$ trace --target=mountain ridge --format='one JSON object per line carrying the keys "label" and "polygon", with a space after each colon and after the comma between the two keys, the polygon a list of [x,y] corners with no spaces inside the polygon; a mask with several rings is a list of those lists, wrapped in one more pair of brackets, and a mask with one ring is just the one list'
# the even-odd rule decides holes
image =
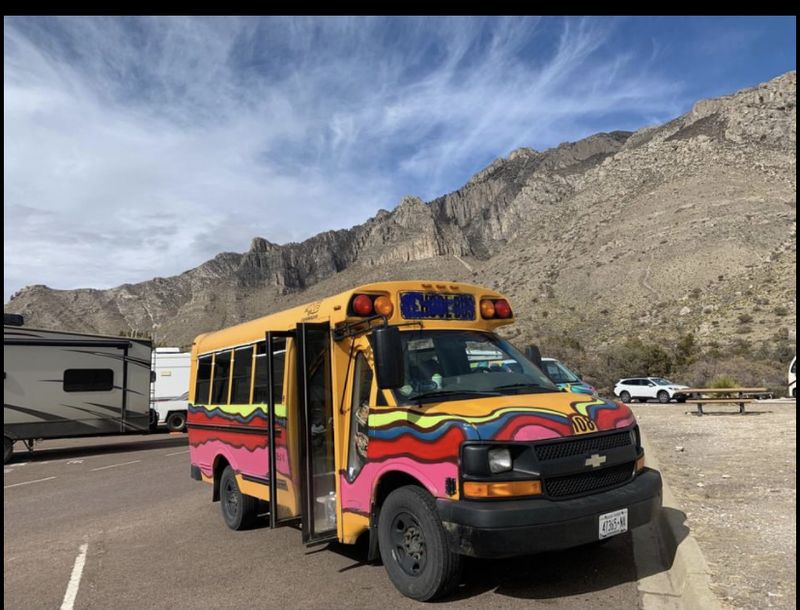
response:
{"label": "mountain ridge", "polygon": [[246,253],[225,252],[180,275],[106,289],[53,290],[39,285],[23,288],[3,307],[6,312],[22,313],[30,324],[105,333],[146,332],[162,343],[188,345],[194,335],[294,305],[320,290],[345,289],[367,278],[449,277],[487,284],[510,293],[519,316],[518,335],[523,340],[569,335],[579,344],[605,346],[639,336],[668,343],[689,332],[705,345],[746,341],[754,346],[772,339],[777,327],[791,341],[796,314],[796,73],[792,71],[755,87],[694,104],[689,112],[668,122],[632,132],[599,133],[540,152],[527,148],[517,149],[473,175],[461,188],[427,202],[412,196],[404,197],[393,210],[381,210],[361,224],[281,245],[254,236]]}

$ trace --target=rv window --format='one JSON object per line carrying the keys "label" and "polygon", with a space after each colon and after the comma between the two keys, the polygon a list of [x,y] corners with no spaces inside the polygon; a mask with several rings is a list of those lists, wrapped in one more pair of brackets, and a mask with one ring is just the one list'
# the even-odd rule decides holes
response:
{"label": "rv window", "polygon": [[212,404],[228,404],[228,394],[230,377],[231,359],[231,352],[227,351],[225,352],[220,352],[215,355],[212,394],[211,400]]}
{"label": "rv window", "polygon": [[63,390],[66,392],[78,392],[109,391],[113,389],[113,371],[110,369],[69,369],[64,371],[63,384]]}
{"label": "rv window", "polygon": [[197,378],[196,382],[194,404],[204,405],[208,403],[210,385],[211,365],[211,355],[198,358]]}
{"label": "rv window", "polygon": [[243,348],[235,349],[234,356],[233,385],[231,395],[231,404],[250,404],[250,393],[252,365],[253,346],[248,346]]}

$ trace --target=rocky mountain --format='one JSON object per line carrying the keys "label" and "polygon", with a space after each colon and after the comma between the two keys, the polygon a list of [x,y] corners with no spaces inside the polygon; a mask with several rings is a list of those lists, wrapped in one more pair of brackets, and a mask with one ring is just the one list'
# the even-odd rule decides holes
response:
{"label": "rocky mountain", "polygon": [[670,344],[688,332],[705,346],[794,340],[796,309],[796,72],[790,72],[759,86],[717,99],[699,101],[688,113],[665,124],[637,131],[602,133],[542,152],[522,148],[482,170],[460,189],[427,203],[411,196],[352,229],[324,232],[303,242],[277,245],[257,236],[246,253],[225,253],[181,275],[103,290],[54,290],[38,285],[20,290],[5,306],[5,311],[24,314],[29,325],[108,333],[145,332],[163,344],[187,345],[197,333],[252,318],[372,279],[426,277],[466,280],[495,286],[511,295],[520,323],[511,334],[554,344],[567,337],[569,345],[605,347],[634,338]]}

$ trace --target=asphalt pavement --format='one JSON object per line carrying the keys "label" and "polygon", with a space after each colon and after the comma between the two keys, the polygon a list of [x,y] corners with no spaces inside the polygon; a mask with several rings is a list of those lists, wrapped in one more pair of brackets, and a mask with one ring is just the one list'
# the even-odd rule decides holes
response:
{"label": "asphalt pavement", "polygon": [[[51,608],[100,609],[320,608],[427,607],[402,596],[394,589],[381,564],[367,564],[365,548],[334,544],[305,548],[297,529],[261,527],[243,532],[230,531],[222,522],[218,503],[211,503],[211,487],[190,479],[187,439],[182,433],[144,436],[44,441],[31,456],[20,447],[12,462],[4,467],[4,607],[17,610]],[[548,608],[637,608],[640,603],[630,532],[598,546],[503,560],[468,560],[457,592],[437,607],[484,608],[520,608],[546,603]]]}

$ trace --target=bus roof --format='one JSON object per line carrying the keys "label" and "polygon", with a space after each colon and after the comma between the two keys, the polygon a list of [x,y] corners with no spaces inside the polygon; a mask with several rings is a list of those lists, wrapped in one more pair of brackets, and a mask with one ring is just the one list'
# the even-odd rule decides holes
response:
{"label": "bus roof", "polygon": [[400,292],[437,292],[447,294],[473,294],[476,298],[476,320],[423,320],[424,328],[446,328],[450,327],[490,329],[513,322],[513,318],[482,320],[477,306],[481,298],[506,299],[503,295],[487,288],[466,283],[434,280],[411,280],[379,282],[362,285],[329,297],[265,316],[233,326],[197,336],[193,343],[193,352],[201,354],[264,340],[266,331],[291,331],[300,323],[312,323],[329,322],[332,328],[348,320],[359,321],[358,317],[348,315],[348,307],[353,296],[360,293],[377,294],[382,293],[388,295],[394,306],[394,311],[388,321],[393,324],[402,324],[405,320],[400,315],[399,296]]}

